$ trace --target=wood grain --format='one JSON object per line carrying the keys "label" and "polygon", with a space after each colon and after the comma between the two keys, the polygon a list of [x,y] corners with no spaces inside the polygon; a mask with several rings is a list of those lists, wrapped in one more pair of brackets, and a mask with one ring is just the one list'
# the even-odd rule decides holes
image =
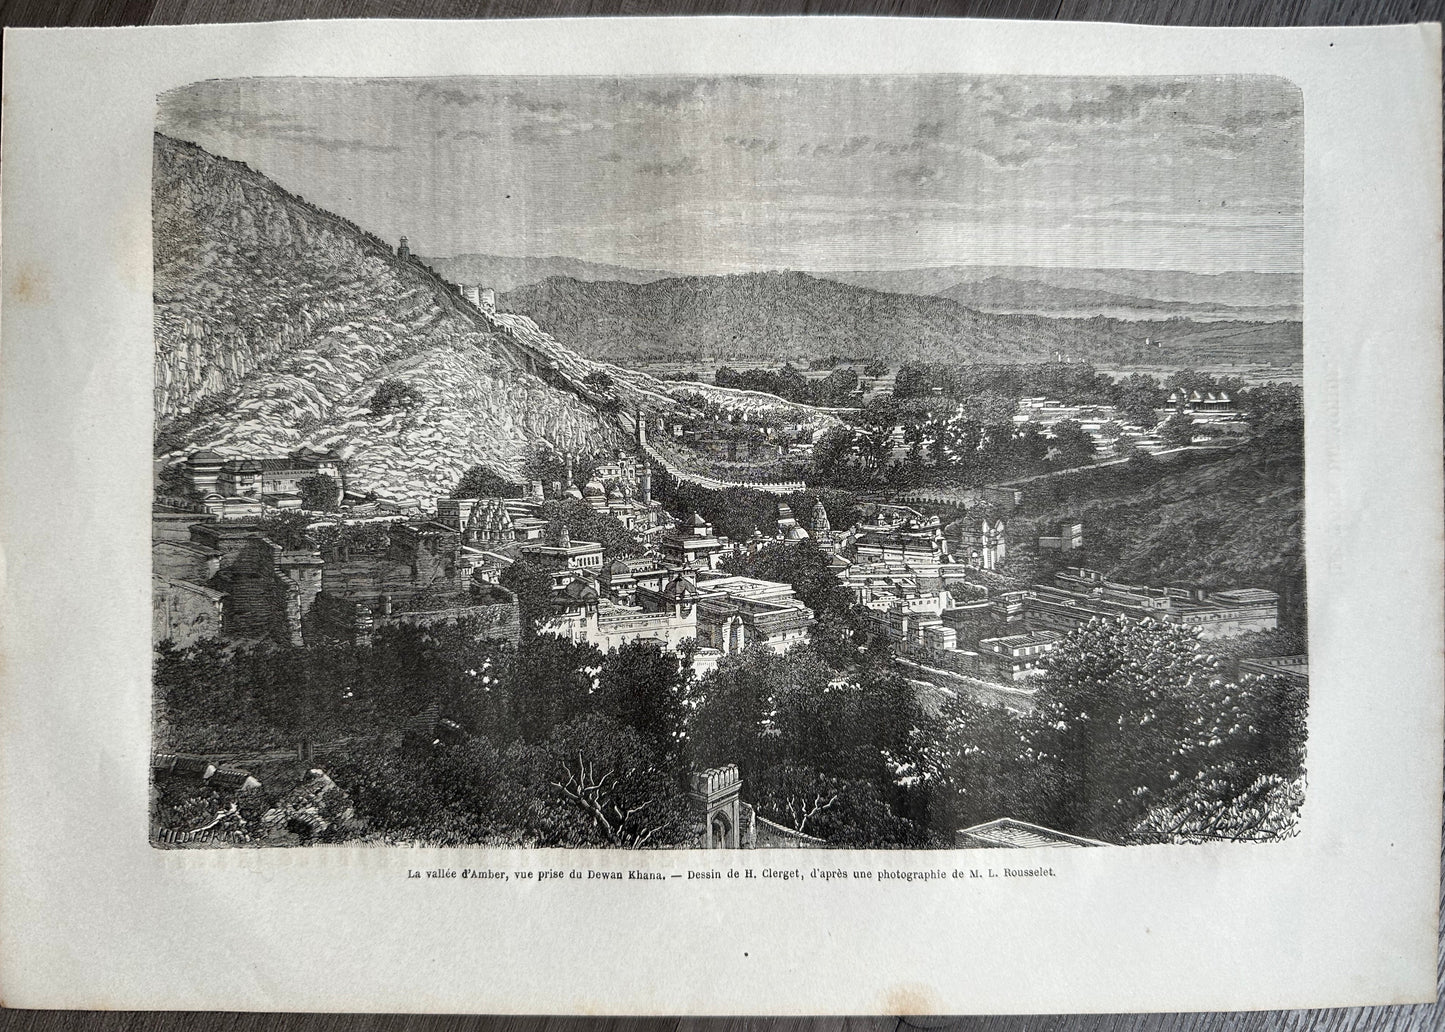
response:
{"label": "wood grain", "polygon": [[[1230,26],[1357,25],[1439,21],[1445,16],[1445,0],[1142,0],[70,0],[10,0],[0,6],[0,23],[9,26],[152,25],[342,17],[470,18],[719,14],[836,14],[1138,22],[1150,24]],[[457,1032],[481,1028],[491,1032],[934,1032],[1366,1032],[1422,1032],[1445,1028],[1445,1004],[1301,1011],[1222,1012],[1199,1014],[807,1018],[613,1019],[463,1016],[233,1014],[229,1013],[115,1013],[28,1011],[0,1011],[0,1032]],[[1445,997],[1445,964],[1437,962],[1438,983]],[[1445,945],[1445,912],[1441,912],[1441,942]]]}

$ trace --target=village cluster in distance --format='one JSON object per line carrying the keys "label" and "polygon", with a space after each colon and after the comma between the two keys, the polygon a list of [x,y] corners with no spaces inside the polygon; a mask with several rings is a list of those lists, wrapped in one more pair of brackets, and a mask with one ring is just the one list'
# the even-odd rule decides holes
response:
{"label": "village cluster in distance", "polygon": [[[156,135],[156,464],[153,545],[155,719],[151,841],[163,847],[412,844],[534,847],[933,849],[1267,842],[1294,835],[1303,794],[1307,679],[1299,322],[1283,317],[1063,313],[984,304],[976,277],[965,301],[791,272],[618,281],[482,256],[425,259],[293,194],[244,164]],[[852,338],[916,335],[921,318],[939,342],[836,350],[686,348],[669,290],[694,298],[708,322],[777,333],[779,310],[859,326]],[[626,336],[661,344],[626,354]]]}

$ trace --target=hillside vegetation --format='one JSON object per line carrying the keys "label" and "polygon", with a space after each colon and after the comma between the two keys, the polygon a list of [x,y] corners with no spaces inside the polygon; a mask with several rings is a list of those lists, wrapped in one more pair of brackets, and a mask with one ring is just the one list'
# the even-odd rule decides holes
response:
{"label": "hillside vegetation", "polygon": [[[531,317],[544,329],[592,357],[614,362],[755,362],[801,361],[834,355],[897,360],[985,362],[1044,360],[1061,353],[1074,358],[1121,363],[1161,360],[1157,350],[1145,346],[1146,339],[1164,334],[1181,349],[1195,334],[1218,331],[1186,320],[1135,322],[1105,318],[1059,319],[1033,315],[993,315],[976,311],[948,298],[886,292],[791,272],[665,279],[650,283],[586,282],[557,277],[504,294],[498,304]],[[1299,361],[1299,324],[1232,323],[1233,331],[1258,332],[1255,361]]]}
{"label": "hillside vegetation", "polygon": [[1303,470],[1301,453],[1295,446],[1265,452],[1258,442],[1236,452],[1191,455],[1174,462],[1146,459],[1140,468],[1116,467],[1031,484],[1026,495],[1028,516],[1037,518],[1041,528],[1076,519],[1085,525],[1085,549],[1067,556],[1069,565],[1093,566],[1120,580],[1158,584],[1178,580],[1214,588],[1253,586],[1279,591],[1285,624],[1298,628],[1303,621],[1305,573],[1303,549]]}
{"label": "hillside vegetation", "polygon": [[[448,492],[465,469],[480,463],[519,477],[528,445],[542,440],[570,452],[590,452],[614,445],[620,433],[616,421],[584,399],[525,372],[510,341],[527,334],[563,359],[566,352],[524,320],[505,328],[465,309],[427,269],[395,257],[388,246],[356,227],[301,200],[246,166],[208,153],[197,146],[156,135],[154,154],[156,457],[167,461],[196,448],[211,447],[231,456],[280,454],[303,445],[350,449],[349,485],[412,501]],[[370,401],[384,380],[412,387],[419,401],[400,411],[373,413]]]}

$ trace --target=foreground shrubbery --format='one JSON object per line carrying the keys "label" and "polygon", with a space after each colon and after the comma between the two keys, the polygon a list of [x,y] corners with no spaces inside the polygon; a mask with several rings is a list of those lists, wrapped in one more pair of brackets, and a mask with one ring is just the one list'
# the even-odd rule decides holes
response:
{"label": "foreground shrubbery", "polygon": [[[806,647],[780,655],[758,646],[724,659],[717,669],[695,680],[686,656],[636,642],[609,653],[542,636],[515,648],[471,640],[465,627],[435,634],[403,628],[368,646],[224,648],[214,643],[157,651],[158,749],[243,755],[309,740],[325,747],[325,767],[355,812],[326,830],[329,837],[411,842],[646,847],[685,844],[696,834],[686,794],[691,770],[737,763],[747,799],[768,820],[839,846],[946,847],[956,829],[1005,815],[1116,843],[1272,840],[1292,834],[1302,794],[1306,691],[1280,678],[1226,678],[1225,664],[1184,628],[1118,622],[1093,624],[1070,635],[1053,655],[1036,711],[1025,715],[956,698],[925,710],[914,685],[894,670],[887,650],[853,639],[831,656]],[[163,798],[159,823],[184,828],[227,799]]]}

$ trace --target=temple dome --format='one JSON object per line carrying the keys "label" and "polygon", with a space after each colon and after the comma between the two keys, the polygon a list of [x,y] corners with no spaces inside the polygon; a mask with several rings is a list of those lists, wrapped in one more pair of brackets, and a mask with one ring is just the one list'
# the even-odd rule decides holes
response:
{"label": "temple dome", "polygon": [[679,575],[673,578],[664,588],[662,593],[664,598],[674,602],[697,599],[698,594],[695,585],[687,578]]}

